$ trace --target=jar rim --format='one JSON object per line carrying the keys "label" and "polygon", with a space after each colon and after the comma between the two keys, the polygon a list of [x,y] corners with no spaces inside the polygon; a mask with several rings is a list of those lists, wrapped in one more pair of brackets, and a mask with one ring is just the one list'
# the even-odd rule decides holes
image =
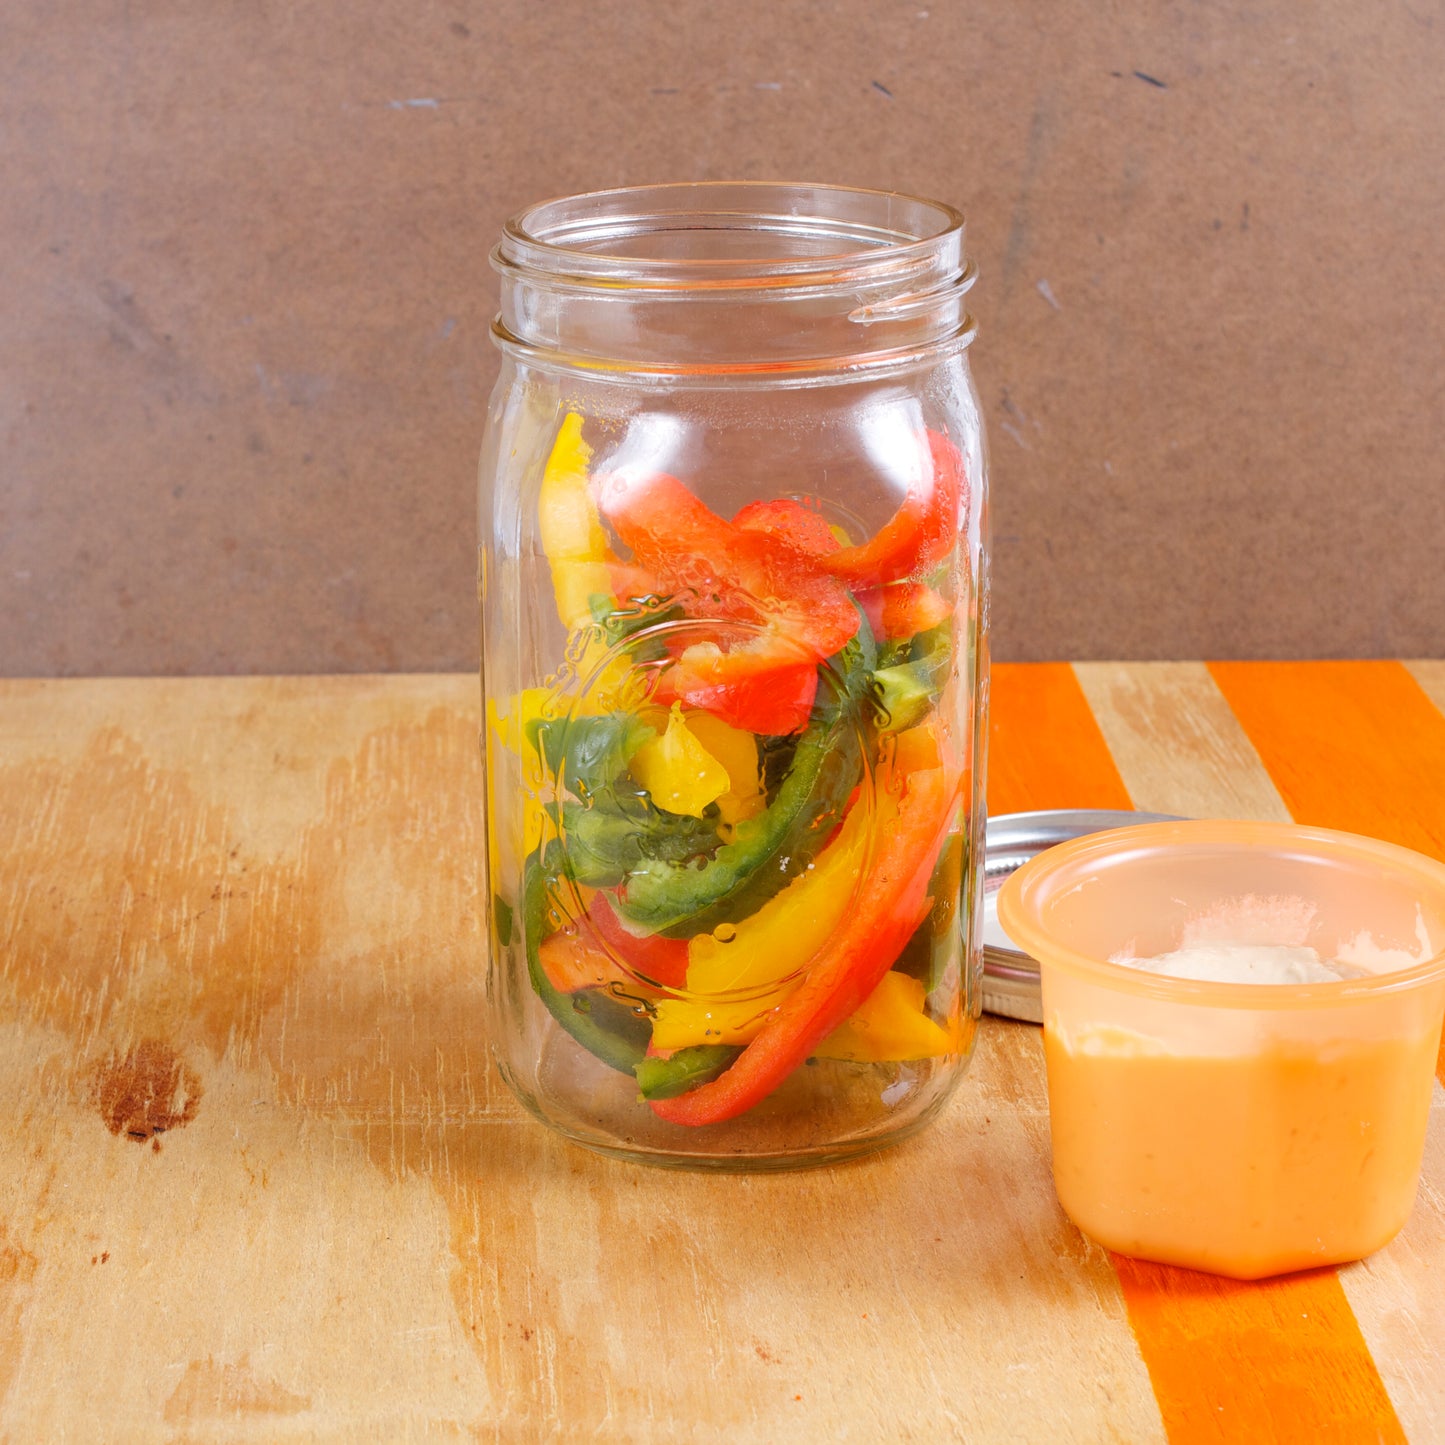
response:
{"label": "jar rim", "polygon": [[621,187],[556,198],[531,205],[509,218],[491,260],[499,273],[531,278],[549,286],[697,293],[823,288],[869,281],[897,281],[938,266],[941,249],[960,247],[966,218],[948,203],[902,193],[829,184],[768,181],[704,181]]}

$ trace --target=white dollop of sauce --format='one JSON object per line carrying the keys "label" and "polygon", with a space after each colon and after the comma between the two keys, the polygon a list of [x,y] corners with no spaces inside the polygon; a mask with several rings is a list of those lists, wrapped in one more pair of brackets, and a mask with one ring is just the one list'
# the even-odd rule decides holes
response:
{"label": "white dollop of sauce", "polygon": [[1149,973],[1190,980],[1225,983],[1278,984],[1322,983],[1363,976],[1364,969],[1342,962],[1325,963],[1312,947],[1214,942],[1200,942],[1155,957],[1141,958],[1123,954],[1112,955],[1110,961]]}

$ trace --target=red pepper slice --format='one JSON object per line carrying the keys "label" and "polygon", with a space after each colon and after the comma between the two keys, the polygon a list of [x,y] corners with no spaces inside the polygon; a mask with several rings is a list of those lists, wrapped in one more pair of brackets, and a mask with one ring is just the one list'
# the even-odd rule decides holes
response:
{"label": "red pepper slice", "polygon": [[688,648],[664,675],[654,695],[658,702],[682,701],[687,706],[705,710],[734,727],[764,736],[786,736],[803,729],[809,722],[817,688],[817,661],[807,656],[800,662],[788,663],[786,650],[773,638],[756,645],[745,644],[725,653],[706,644]]}
{"label": "red pepper slice", "polygon": [[805,725],[812,702],[816,664],[837,652],[858,629],[858,615],[844,583],[825,572],[817,559],[775,532],[735,526],[706,507],[682,482],[668,475],[622,472],[597,479],[598,507],[633,554],[634,563],[654,579],[660,592],[675,595],[691,617],[749,623],[747,640],[737,641],[723,628],[715,641],[690,648],[662,680],[661,689],[751,732],[774,734],[794,731]]}
{"label": "red pepper slice", "polygon": [[669,989],[685,987],[688,961],[688,945],[686,940],[665,938],[659,935],[639,936],[629,931],[615,913],[607,891],[599,890],[592,897],[588,910],[588,917],[598,937],[608,949],[644,978]]}
{"label": "red pepper slice", "polygon": [[614,596],[623,604],[633,603],[658,594],[660,589],[657,580],[644,569],[633,564],[613,561],[608,564],[608,571]]}
{"label": "red pepper slice", "polygon": [[793,499],[784,498],[771,501],[749,503],[733,517],[733,525],[739,529],[766,533],[777,537],[811,556],[823,557],[839,550],[841,545],[822,516]]}
{"label": "red pepper slice", "polygon": [[[952,608],[943,596],[925,583],[905,580],[859,590],[857,597],[875,635],[885,640],[904,640],[938,625],[949,617]],[[741,529],[767,532],[820,559],[838,553],[842,546],[820,514],[791,499],[749,503],[732,520]]]}
{"label": "red pepper slice", "polygon": [[949,617],[952,609],[946,599],[933,588],[924,583],[904,581],[860,592],[858,600],[876,636],[890,641],[907,639],[937,626]]}
{"label": "red pepper slice", "polygon": [[688,941],[652,936],[641,937],[630,932],[618,917],[605,890],[597,890],[588,905],[585,921],[572,922],[540,941],[539,962],[552,986],[560,993],[572,993],[582,989],[620,984],[634,991],[646,981],[667,989],[685,987],[688,961]]}
{"label": "red pepper slice", "polygon": [[878,838],[874,860],[847,920],[812,964],[803,983],[778,1006],[775,1015],[720,1078],[672,1099],[650,1101],[656,1115],[675,1124],[698,1126],[722,1122],[742,1114],[772,1093],[832,1030],[848,1018],[873,991],[932,904],[926,893],[937,858],[955,817],[961,771],[955,763],[909,774],[897,818]]}
{"label": "red pepper slice", "polygon": [[568,994],[592,987],[603,987],[616,983],[635,986],[635,982],[612,954],[603,949],[585,929],[570,924],[540,941],[538,952],[538,961],[550,984],[558,993]]}
{"label": "red pepper slice", "polygon": [[822,564],[830,573],[859,587],[874,587],[928,570],[944,559],[953,548],[964,487],[962,454],[945,435],[930,431],[927,435],[928,462],[893,516],[866,544],[842,549],[824,558]]}

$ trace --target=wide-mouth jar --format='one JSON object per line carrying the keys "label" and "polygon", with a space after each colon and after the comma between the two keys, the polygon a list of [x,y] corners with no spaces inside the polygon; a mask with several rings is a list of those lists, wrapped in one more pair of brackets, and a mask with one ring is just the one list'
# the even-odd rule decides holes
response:
{"label": "wide-mouth jar", "polygon": [[781,183],[720,183],[615,190],[545,202],[509,221],[493,258],[503,284],[495,335],[503,355],[479,468],[487,822],[490,1041],[502,1074],[529,1110],[581,1144],[653,1163],[718,1168],[779,1168],[843,1158],[902,1138],[940,1108],[970,1055],[979,1002],[974,922],[982,812],[987,583],[985,444],[964,350],[973,336],[961,215],[943,204],[881,192]]}

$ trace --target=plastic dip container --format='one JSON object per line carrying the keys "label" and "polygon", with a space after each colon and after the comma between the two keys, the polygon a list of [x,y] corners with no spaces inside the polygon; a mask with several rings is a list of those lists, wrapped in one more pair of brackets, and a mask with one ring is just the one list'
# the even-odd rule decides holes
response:
{"label": "plastic dip container", "polygon": [[[1417,1189],[1445,1001],[1445,867],[1407,849],[1347,834],[1285,824],[1192,821],[1125,828],[1084,837],[1043,852],[1006,882],[998,898],[998,916],[1009,937],[1040,961],[1055,1184],[1064,1210],[1086,1234],[1117,1252],[1240,1278],[1254,1278],[1361,1258],[1387,1243],[1407,1220]],[[1357,976],[1317,983],[1216,982],[1150,973],[1110,958],[1150,959],[1194,944],[1312,947],[1326,965],[1338,960]]]}

